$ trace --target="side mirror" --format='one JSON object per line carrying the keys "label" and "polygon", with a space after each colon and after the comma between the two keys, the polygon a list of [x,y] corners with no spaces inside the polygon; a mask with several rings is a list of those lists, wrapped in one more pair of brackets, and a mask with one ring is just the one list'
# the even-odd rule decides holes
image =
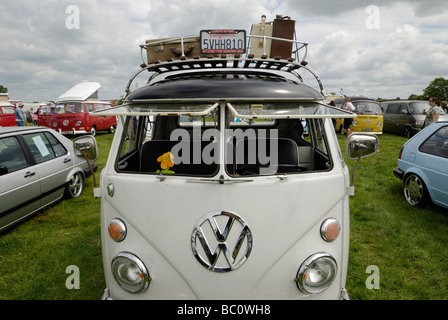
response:
{"label": "side mirror", "polygon": [[358,159],[352,173],[350,185],[349,190],[349,195],[352,196],[354,195],[354,176],[358,165],[361,158],[364,158],[372,155],[376,153],[378,149],[379,141],[378,137],[374,134],[358,133],[353,133],[347,138],[346,151],[347,157],[350,159]]}
{"label": "side mirror", "polygon": [[98,159],[98,149],[96,140],[93,136],[89,135],[85,135],[87,136],[82,136],[74,139],[73,144],[75,152],[75,155],[79,157],[85,157],[90,160],[95,161]]}
{"label": "side mirror", "polygon": [[85,158],[86,161],[89,166],[91,172],[93,177],[94,187],[93,193],[95,197],[100,197],[100,190],[97,186],[95,173],[89,161],[96,161],[98,158],[98,149],[96,140],[92,135],[82,136],[74,139],[73,144],[76,156]]}
{"label": "side mirror", "polygon": [[376,135],[372,134],[356,133],[352,133],[348,138],[346,146],[346,154],[349,159],[358,159],[367,157],[372,155],[376,153],[378,149],[379,141],[378,137]]}

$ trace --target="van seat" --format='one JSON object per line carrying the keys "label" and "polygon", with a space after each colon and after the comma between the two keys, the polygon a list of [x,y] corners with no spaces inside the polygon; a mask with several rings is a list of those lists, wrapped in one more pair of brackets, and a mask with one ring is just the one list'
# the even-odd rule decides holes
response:
{"label": "van seat", "polygon": [[[203,141],[187,140],[186,142],[189,148],[190,154],[190,158],[189,163],[175,163],[180,159],[174,159],[175,164],[170,170],[175,172],[175,174],[199,176],[211,176],[217,173],[218,169],[217,161],[211,164],[205,164],[202,155],[202,153],[205,147],[214,142],[210,141]],[[167,152],[172,152],[172,148],[182,141],[160,140],[150,140],[143,144],[140,157],[140,172],[145,173],[156,173],[157,170],[161,170],[160,164],[157,160],[159,157]],[[193,155],[195,143],[201,143],[201,155],[200,163],[194,163],[194,159]],[[185,150],[181,148],[180,157],[183,157],[182,152]]]}
{"label": "van seat", "polygon": [[[286,138],[270,139],[260,138],[262,139],[244,139],[237,141],[234,151],[236,164],[236,174],[272,174],[291,173],[308,170],[307,168],[299,165],[299,161],[298,148],[296,142],[291,139]],[[271,143],[277,146],[277,159],[273,158],[271,155]],[[261,151],[261,155],[266,157],[263,162],[268,162],[263,164],[259,156],[262,145],[266,150],[265,152]]]}

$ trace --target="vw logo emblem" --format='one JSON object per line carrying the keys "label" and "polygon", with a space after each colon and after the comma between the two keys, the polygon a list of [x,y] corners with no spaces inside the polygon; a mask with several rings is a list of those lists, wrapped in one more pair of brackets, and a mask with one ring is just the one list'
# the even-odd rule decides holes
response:
{"label": "vw logo emblem", "polygon": [[191,237],[191,245],[193,253],[198,261],[209,270],[216,272],[228,272],[239,268],[248,258],[252,250],[253,236],[247,224],[243,218],[232,212],[220,211],[213,211],[202,217],[196,224]]}
{"label": "vw logo emblem", "polygon": [[63,120],[63,124],[64,126],[68,126],[69,122],[68,120]]}

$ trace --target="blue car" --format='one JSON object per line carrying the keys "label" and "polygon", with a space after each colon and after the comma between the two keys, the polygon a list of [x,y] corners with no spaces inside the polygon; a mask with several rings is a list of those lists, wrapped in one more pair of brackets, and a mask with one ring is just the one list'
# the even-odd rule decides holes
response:
{"label": "blue car", "polygon": [[405,197],[408,203],[414,206],[422,206],[427,204],[431,201],[435,204],[448,209],[448,121],[442,121],[433,123],[421,131],[405,143],[400,152],[398,163],[398,167],[393,170],[394,175],[403,182]]}

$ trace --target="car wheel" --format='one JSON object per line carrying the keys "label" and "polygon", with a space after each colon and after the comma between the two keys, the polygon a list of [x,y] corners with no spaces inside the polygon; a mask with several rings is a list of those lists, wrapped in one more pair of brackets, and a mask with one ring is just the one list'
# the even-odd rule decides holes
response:
{"label": "car wheel", "polygon": [[95,136],[96,134],[96,127],[94,126],[92,126],[90,132],[92,136]]}
{"label": "car wheel", "polygon": [[111,125],[109,128],[109,133],[114,133],[115,131],[115,126]]}
{"label": "car wheel", "polygon": [[406,138],[410,138],[412,135],[412,128],[408,127],[405,127],[404,132],[405,133],[403,133]]}
{"label": "car wheel", "polygon": [[423,181],[419,176],[414,174],[409,174],[411,175],[406,176],[404,184],[404,194],[406,199],[408,203],[414,206],[421,206],[427,203],[429,196],[427,189]]}
{"label": "car wheel", "polygon": [[65,191],[67,199],[68,198],[75,198],[80,196],[81,195],[84,188],[84,177],[82,173],[80,172],[76,172],[70,179],[67,186]]}

